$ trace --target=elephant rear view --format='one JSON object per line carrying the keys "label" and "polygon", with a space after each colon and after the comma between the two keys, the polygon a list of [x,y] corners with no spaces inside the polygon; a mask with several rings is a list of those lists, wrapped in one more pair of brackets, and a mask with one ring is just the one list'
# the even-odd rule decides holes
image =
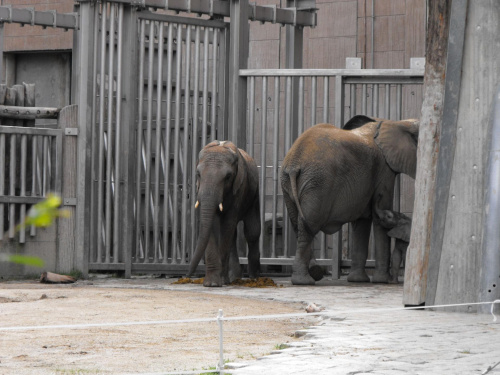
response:
{"label": "elephant rear view", "polygon": [[[284,159],[281,175],[281,183],[285,202],[291,223],[297,235],[298,245],[293,266],[292,284],[312,285],[319,279],[312,249],[312,242],[316,234],[320,231],[330,234],[337,232],[346,223],[353,222],[353,241],[351,270],[348,277],[348,281],[365,282],[370,281],[365,269],[368,252],[368,244],[375,203],[374,197],[378,197],[379,209],[392,209],[395,176],[400,173],[405,173],[414,178],[416,171],[416,156],[418,136],[418,120],[394,121],[375,119],[364,116],[355,116],[345,125],[346,131],[329,124],[320,124],[312,127],[302,134],[294,143]],[[386,230],[374,219],[375,257],[376,264],[372,282],[389,282],[390,241]]]}
{"label": "elephant rear view", "polygon": [[259,236],[261,231],[259,197],[259,181],[257,167],[253,159],[243,150],[238,148],[232,143],[228,141],[213,141],[202,149],[199,154],[199,161],[197,167],[197,195],[198,199],[195,206],[200,212],[199,236],[195,251],[190,263],[188,276],[192,275],[204,254],[206,272],[203,286],[220,286],[228,284],[241,276],[240,268],[236,245],[237,223],[243,221],[244,225],[244,234],[248,244],[248,271],[251,278],[259,277],[260,269]]}

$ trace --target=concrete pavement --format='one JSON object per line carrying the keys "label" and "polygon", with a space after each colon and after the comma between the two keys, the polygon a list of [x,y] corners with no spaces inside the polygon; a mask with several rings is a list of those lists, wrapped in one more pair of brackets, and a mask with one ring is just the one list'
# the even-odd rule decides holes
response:
{"label": "concrete pavement", "polygon": [[[202,288],[198,285],[171,285],[174,280],[149,279],[141,286],[141,281],[133,283],[138,287],[191,290],[211,294],[221,294],[287,302],[302,302],[305,306],[312,302],[326,309],[327,315],[318,317],[318,324],[303,331],[303,340],[255,361],[231,363],[227,364],[227,371],[233,375],[276,374],[428,374],[500,374],[500,318],[494,323],[492,315],[484,314],[420,310],[403,310],[402,301],[403,290],[402,285],[354,284],[341,280],[323,280],[313,287],[292,286],[289,278],[275,278],[276,284],[282,284],[283,288],[248,288],[240,287]],[[122,284],[124,280],[116,279],[115,284]],[[109,280],[105,283],[110,287]]]}

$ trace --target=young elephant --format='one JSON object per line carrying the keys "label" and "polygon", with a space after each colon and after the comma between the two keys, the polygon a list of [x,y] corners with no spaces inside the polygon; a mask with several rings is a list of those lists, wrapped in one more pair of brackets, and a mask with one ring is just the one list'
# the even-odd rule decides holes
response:
{"label": "young elephant", "polygon": [[198,199],[195,206],[200,212],[199,236],[195,251],[190,263],[188,276],[192,275],[204,254],[206,273],[203,286],[212,287],[219,287],[232,281],[241,276],[240,268],[236,246],[237,223],[242,220],[244,224],[244,234],[248,244],[248,271],[251,278],[259,278],[260,268],[259,239],[261,228],[260,224],[259,183],[257,167],[253,159],[243,150],[239,149],[232,143],[228,141],[213,141],[202,149],[199,154],[199,161],[197,167],[197,195]]}
{"label": "young elephant", "polygon": [[378,217],[378,223],[385,228],[390,229],[387,233],[389,237],[395,238],[395,246],[391,258],[391,276],[388,283],[398,283],[398,276],[400,267],[402,262],[406,257],[406,252],[409,244],[411,229],[411,218],[401,213],[390,210],[381,210],[377,208],[375,210]]}

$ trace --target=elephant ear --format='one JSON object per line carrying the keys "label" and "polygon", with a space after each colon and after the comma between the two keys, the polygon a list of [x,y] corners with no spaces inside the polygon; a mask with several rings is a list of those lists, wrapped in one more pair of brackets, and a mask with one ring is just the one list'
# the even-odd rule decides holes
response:
{"label": "elephant ear", "polygon": [[342,127],[342,129],[347,130],[352,130],[360,127],[370,122],[375,122],[376,120],[367,116],[361,115],[357,115],[353,117]]}
{"label": "elephant ear", "polygon": [[416,174],[417,152],[419,125],[417,120],[405,120],[403,121],[381,121],[377,126],[374,138],[377,145],[381,149],[387,163],[392,170],[397,173],[404,173],[414,178]]}

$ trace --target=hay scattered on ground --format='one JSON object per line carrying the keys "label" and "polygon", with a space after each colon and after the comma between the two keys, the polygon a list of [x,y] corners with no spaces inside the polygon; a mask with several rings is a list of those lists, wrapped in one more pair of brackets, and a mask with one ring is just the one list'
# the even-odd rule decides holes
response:
{"label": "hay scattered on ground", "polygon": [[[240,286],[254,288],[277,287],[283,287],[283,285],[277,285],[271,278],[265,277],[261,277],[257,279],[238,279],[234,281],[229,285],[234,286]],[[180,278],[172,284],[203,284],[204,278],[197,279],[185,278]]]}

